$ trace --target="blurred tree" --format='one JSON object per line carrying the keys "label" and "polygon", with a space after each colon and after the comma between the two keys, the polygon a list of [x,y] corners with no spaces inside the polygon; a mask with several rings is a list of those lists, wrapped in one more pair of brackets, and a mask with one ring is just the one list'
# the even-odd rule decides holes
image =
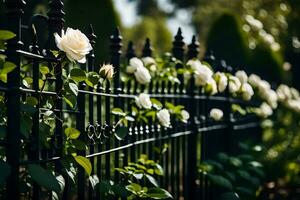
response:
{"label": "blurred tree", "polygon": [[76,0],[66,0],[65,5],[66,17],[65,15],[66,22],[66,26],[79,29],[85,32],[87,32],[89,24],[93,24],[95,34],[97,35],[97,42],[95,47],[95,51],[98,62],[105,62],[109,61],[109,38],[115,28],[120,25],[120,21],[118,16],[115,11],[114,6],[111,0],[92,0],[88,1]]}
{"label": "blurred tree", "polygon": [[164,18],[156,17],[157,18],[151,17],[143,17],[140,23],[137,24],[132,27],[125,30],[124,32],[125,34],[125,38],[130,39],[132,39],[138,52],[141,52],[142,49],[146,38],[150,38],[151,42],[151,44],[154,48],[155,49],[154,53],[161,54],[163,53],[171,50],[172,40],[172,35],[168,29],[166,25],[166,22]]}
{"label": "blurred tree", "polygon": [[249,62],[249,50],[247,46],[247,43],[245,35],[240,28],[240,24],[235,16],[231,14],[223,14],[213,25],[208,35],[207,42],[207,48],[213,51],[216,57],[217,58],[226,60],[226,62],[234,67],[247,66]]}

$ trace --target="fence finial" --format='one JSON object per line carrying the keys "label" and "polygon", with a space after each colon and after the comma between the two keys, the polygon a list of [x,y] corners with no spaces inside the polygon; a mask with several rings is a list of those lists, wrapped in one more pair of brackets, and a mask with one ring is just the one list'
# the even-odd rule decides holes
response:
{"label": "fence finial", "polygon": [[188,47],[188,59],[197,58],[200,50],[199,47],[200,44],[199,43],[195,35],[193,35],[191,44]]}
{"label": "fence finial", "polygon": [[173,45],[173,49],[172,49],[174,57],[180,60],[183,60],[184,54],[184,45],[182,33],[181,28],[178,28],[178,31],[175,37],[174,38]]}
{"label": "fence finial", "polygon": [[208,49],[206,52],[205,56],[204,57],[204,61],[208,63],[212,66],[215,67],[215,63],[216,65],[215,61],[216,61],[214,54],[212,50]]}
{"label": "fence finial", "polygon": [[116,73],[115,74],[114,83],[114,87],[116,91],[120,91],[120,58],[121,56],[122,38],[120,34],[119,28],[116,28],[113,35],[112,34],[110,38],[111,46],[110,44],[111,52],[111,63],[115,68]]}
{"label": "fence finial", "polygon": [[129,41],[127,49],[126,54],[127,59],[129,60],[134,57],[136,57],[134,46],[133,42],[131,41]]}
{"label": "fence finial", "polygon": [[63,29],[65,12],[63,11],[64,5],[62,1],[60,0],[53,0],[49,2],[49,8],[48,15],[49,19],[48,20],[49,36],[47,44],[48,49],[57,49],[56,45],[55,44],[54,33],[62,34],[61,33],[62,29]]}
{"label": "fence finial", "polygon": [[151,57],[152,55],[152,47],[150,41],[149,37],[148,39],[147,37],[145,43],[143,50],[143,52],[142,56],[145,57]]}

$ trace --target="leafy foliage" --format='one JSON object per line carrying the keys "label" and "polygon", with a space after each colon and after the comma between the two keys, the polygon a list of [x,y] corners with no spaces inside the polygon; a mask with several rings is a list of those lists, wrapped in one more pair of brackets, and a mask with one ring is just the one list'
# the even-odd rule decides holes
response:
{"label": "leafy foliage", "polygon": [[164,173],[162,168],[159,164],[152,160],[148,159],[147,155],[141,155],[137,163],[130,163],[126,166],[122,168],[116,168],[114,169],[122,175],[121,183],[117,184],[111,181],[104,181],[99,184],[99,188],[101,193],[103,197],[107,198],[112,197],[128,197],[128,199],[166,199],[173,198],[171,194],[167,191],[159,187],[158,183],[155,178],[155,176],[162,176]]}

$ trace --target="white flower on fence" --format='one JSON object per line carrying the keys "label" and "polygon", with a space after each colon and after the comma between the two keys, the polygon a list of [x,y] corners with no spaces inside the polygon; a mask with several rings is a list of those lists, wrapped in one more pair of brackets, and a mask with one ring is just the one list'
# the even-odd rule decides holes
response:
{"label": "white flower on fence", "polygon": [[157,70],[155,69],[157,69],[155,60],[151,57],[145,57],[143,58],[142,59],[142,60],[144,64],[149,70],[153,72]]}
{"label": "white flower on fence", "polygon": [[234,93],[238,92],[241,86],[241,82],[240,81],[237,77],[233,76],[230,76],[229,79],[229,84],[228,88],[229,86],[229,91],[230,93]]}
{"label": "white flower on fence", "polygon": [[71,28],[67,28],[66,32],[62,31],[62,35],[60,37],[58,33],[54,33],[56,43],[58,48],[62,51],[66,53],[67,58],[71,61],[77,61],[80,63],[85,63],[86,61],[86,56],[92,49],[92,47],[90,43],[88,38],[79,30],[77,29],[75,30]]}
{"label": "white flower on fence", "polygon": [[226,75],[224,75],[226,74],[222,72],[218,72],[216,73],[215,74],[215,79],[217,83],[218,91],[220,92],[224,92],[228,84],[228,79]]}
{"label": "white flower on fence", "polygon": [[248,81],[248,77],[245,71],[241,70],[240,70],[236,72],[235,75],[240,81],[242,83],[246,83]]}
{"label": "white flower on fence", "polygon": [[159,121],[161,125],[165,127],[169,127],[171,124],[170,120],[171,120],[170,118],[170,114],[168,110],[167,109],[164,109],[160,110],[158,113],[157,111],[157,116]]}
{"label": "white flower on fence", "polygon": [[257,85],[261,80],[261,79],[258,75],[254,74],[251,74],[248,79],[248,81],[252,86],[257,87]]}
{"label": "white flower on fence", "polygon": [[143,62],[139,59],[135,57],[133,58],[131,58],[129,62],[129,66],[127,66],[126,71],[126,72],[130,74],[134,74],[135,77],[137,81],[141,84],[146,84],[150,82],[151,80],[151,76],[149,70],[145,67],[144,66]]}
{"label": "white flower on fence", "polygon": [[109,64],[105,64],[104,66],[103,64],[99,71],[99,75],[100,74],[102,78],[106,79],[110,79],[109,80],[113,78],[114,72],[114,68],[113,66]]}
{"label": "white flower on fence", "polygon": [[213,95],[217,93],[218,92],[217,87],[216,81],[211,77],[207,82],[205,86],[205,92],[208,94]]}
{"label": "white flower on fence", "polygon": [[252,88],[250,84],[246,83],[243,83],[241,87],[242,97],[245,101],[249,101],[252,97],[254,94],[253,88]]}
{"label": "white flower on fence", "polygon": [[137,97],[135,97],[135,101],[136,105],[140,108],[151,109],[152,105],[152,103],[150,99],[150,96],[148,94],[142,93]]}
{"label": "white flower on fence", "polygon": [[188,119],[190,118],[190,114],[185,110],[181,110],[181,114],[182,120],[181,121],[185,123],[187,123]]}
{"label": "white flower on fence", "polygon": [[187,63],[188,66],[190,66],[194,73],[195,83],[196,86],[205,86],[208,81],[212,78],[213,72],[208,66],[201,64],[202,63],[198,60],[189,60]]}
{"label": "white flower on fence", "polygon": [[279,86],[276,91],[278,98],[279,101],[283,102],[291,98],[292,96],[291,90],[290,89],[287,85],[283,84],[279,85]]}
{"label": "white flower on fence", "polygon": [[132,74],[138,69],[136,68],[140,68],[144,67],[143,62],[139,59],[136,57],[134,57],[129,60],[129,64],[126,69],[126,72],[130,74]]}
{"label": "white flower on fence", "polygon": [[148,69],[144,67],[139,67],[134,73],[136,80],[141,84],[146,84],[150,82],[151,80],[151,76]]}
{"label": "white flower on fence", "polygon": [[257,112],[257,115],[263,118],[266,118],[272,115],[273,113],[273,111],[271,107],[265,102],[263,102]]}
{"label": "white flower on fence", "polygon": [[220,121],[223,117],[223,111],[217,108],[212,108],[214,109],[211,109],[210,113],[210,117],[216,121]]}

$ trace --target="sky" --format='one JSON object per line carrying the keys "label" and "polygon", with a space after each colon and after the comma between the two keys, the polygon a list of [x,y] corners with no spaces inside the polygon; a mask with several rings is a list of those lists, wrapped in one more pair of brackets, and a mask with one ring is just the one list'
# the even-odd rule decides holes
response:
{"label": "sky", "polygon": [[[193,12],[189,12],[185,10],[178,10],[175,16],[167,21],[167,23],[168,27],[173,35],[175,35],[177,31],[178,27],[181,27],[183,31],[183,35],[184,39],[185,42],[189,43],[192,37],[192,36],[195,32],[190,24],[191,14],[189,14]],[[129,2],[128,0],[113,0],[113,1],[122,21],[123,25],[126,27],[130,27],[139,22],[140,18],[137,15],[136,8],[136,4],[134,1]],[[167,2],[169,1],[167,0],[159,0],[158,2],[160,7],[166,10],[172,10],[173,6]]]}

